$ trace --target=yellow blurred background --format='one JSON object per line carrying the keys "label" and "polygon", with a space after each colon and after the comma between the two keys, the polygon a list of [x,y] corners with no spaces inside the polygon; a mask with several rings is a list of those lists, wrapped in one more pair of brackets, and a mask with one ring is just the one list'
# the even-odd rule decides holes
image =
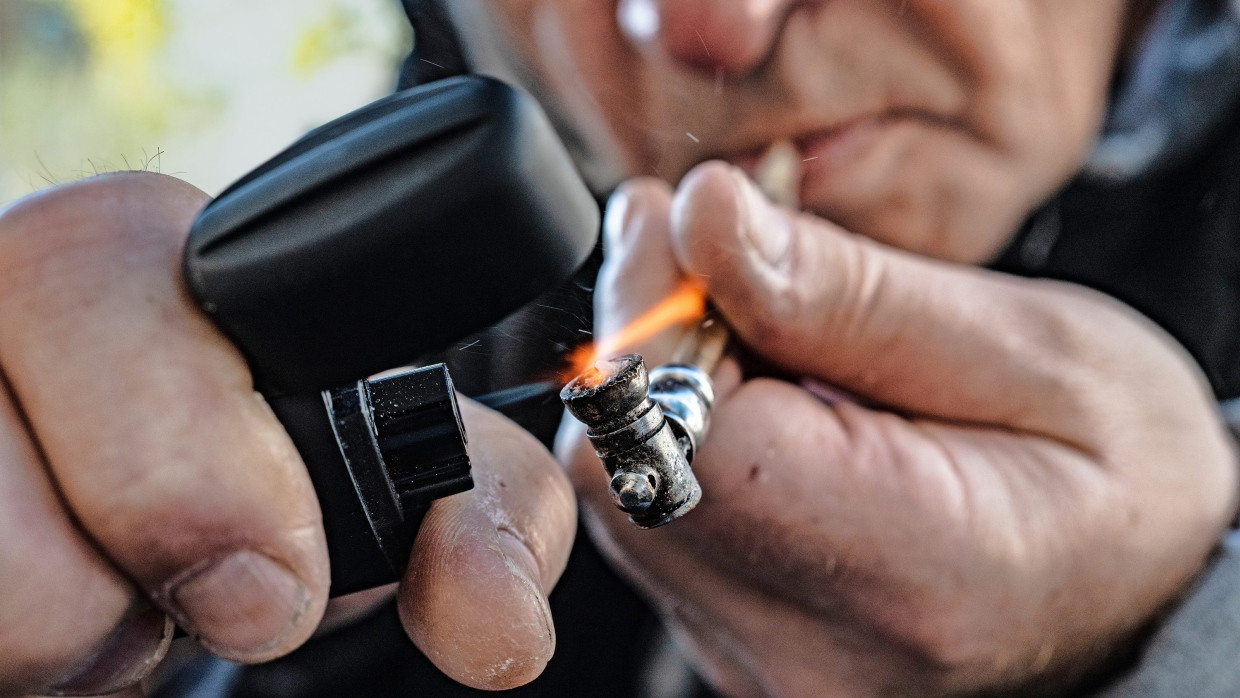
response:
{"label": "yellow blurred background", "polygon": [[390,91],[411,37],[396,0],[0,0],[0,205],[53,183],[120,169],[149,169],[177,175],[213,194],[309,129]]}

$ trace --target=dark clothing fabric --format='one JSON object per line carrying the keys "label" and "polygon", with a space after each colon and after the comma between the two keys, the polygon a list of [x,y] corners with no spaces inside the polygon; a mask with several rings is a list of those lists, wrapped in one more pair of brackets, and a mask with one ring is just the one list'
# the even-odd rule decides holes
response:
{"label": "dark clothing fabric", "polygon": [[466,73],[468,69],[457,39],[444,10],[438,3],[421,0],[401,0],[410,20],[414,34],[415,47],[402,66],[399,82],[399,87],[404,88]]}
{"label": "dark clothing fabric", "polygon": [[1141,43],[1120,68],[1101,139],[1085,169],[1089,176],[1121,181],[1174,167],[1192,156],[1211,135],[1233,107],[1240,91],[1240,4],[1232,0],[1164,0],[1153,15]]}
{"label": "dark clothing fabric", "polygon": [[1175,167],[1119,183],[1082,175],[1038,213],[1001,260],[999,267],[1008,271],[1067,280],[1104,291],[1142,312],[1175,336],[1201,365],[1220,401],[1240,396],[1240,110],[1233,108],[1225,120],[1216,126],[1194,154]]}
{"label": "dark clothing fabric", "polygon": [[1015,273],[1068,280],[1106,292],[1136,308],[1174,335],[1199,362],[1220,401],[1240,396],[1240,4],[1231,0],[1167,0],[1156,10],[1144,39],[1120,69],[1100,142],[1079,177],[1035,215],[999,261],[998,268]]}

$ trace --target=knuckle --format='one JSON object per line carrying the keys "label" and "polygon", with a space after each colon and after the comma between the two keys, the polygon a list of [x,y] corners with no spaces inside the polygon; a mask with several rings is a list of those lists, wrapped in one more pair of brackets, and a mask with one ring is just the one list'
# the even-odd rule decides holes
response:
{"label": "knuckle", "polygon": [[[61,227],[87,229],[120,227],[125,220],[177,209],[187,204],[186,195],[198,190],[172,177],[150,173],[117,173],[94,177],[38,192],[16,202],[0,215],[0,230],[4,231],[3,240],[12,237],[24,237],[23,233],[37,232],[39,237],[55,238],[65,234]],[[49,223],[59,224],[53,228]]]}
{"label": "knuckle", "polygon": [[178,244],[188,230],[188,222],[207,200],[205,194],[181,180],[153,173],[115,173],[91,178],[39,192],[17,202],[0,214],[0,263],[4,268],[0,278],[12,278],[23,270],[39,266],[74,249],[147,244],[161,236]]}
{"label": "knuckle", "polygon": [[868,337],[884,328],[874,322],[885,317],[881,307],[890,294],[891,286],[887,257],[866,243],[851,240],[831,245],[833,256],[825,274],[820,273],[816,276],[824,286],[809,293],[820,297],[824,325],[832,334],[841,339]]}
{"label": "knuckle", "polygon": [[929,615],[913,629],[907,638],[908,642],[907,646],[920,663],[945,674],[970,666],[987,664],[991,662],[991,651],[980,647],[954,628],[954,624],[940,615]]}
{"label": "knuckle", "polygon": [[103,283],[120,266],[149,265],[154,258],[169,258],[177,255],[192,216],[205,198],[193,188],[170,177],[152,174],[114,174],[86,180],[44,191],[17,202],[0,215],[0,299],[28,298],[49,292],[60,298],[70,298],[73,287],[80,290]]}
{"label": "knuckle", "polygon": [[[1119,446],[1126,442],[1148,445],[1149,429],[1130,430],[1128,412],[1114,410],[1113,404],[1137,405],[1150,421],[1167,424],[1178,422],[1183,415],[1207,412],[1213,405],[1191,360],[1172,338],[1131,308],[1106,295],[1071,283],[1043,280],[1019,280],[1018,291],[1010,296],[1009,314],[1021,322],[1012,326],[1003,351],[1014,359],[1020,359],[1048,397],[1054,400],[1062,416],[1078,425],[1078,430],[1091,435],[1085,442],[1100,447],[1108,443]],[[1036,360],[1029,359],[1030,352],[1037,352]]]}

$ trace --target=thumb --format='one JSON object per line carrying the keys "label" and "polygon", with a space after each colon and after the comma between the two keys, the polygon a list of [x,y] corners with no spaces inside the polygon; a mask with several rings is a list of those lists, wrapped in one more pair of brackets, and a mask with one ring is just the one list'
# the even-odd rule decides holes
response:
{"label": "thumb", "polygon": [[507,689],[527,683],[540,675],[555,649],[555,636],[547,596],[564,569],[576,530],[576,505],[566,477],[547,451],[532,436],[501,416],[465,399],[460,408],[471,442],[475,489],[435,502],[421,526],[399,594],[400,615],[407,632],[427,657],[452,678],[471,687],[490,690]]}
{"label": "thumb", "polygon": [[889,406],[937,418],[999,424],[1089,444],[1098,424],[1089,421],[1112,411],[1093,403],[1127,396],[1119,391],[1124,370],[1160,368],[1153,380],[1176,395],[1197,389],[1199,379],[1163,368],[1186,363],[1165,361],[1177,351],[1169,340],[1150,341],[1150,333],[1163,334],[1124,306],[1083,288],[1056,282],[1030,280],[914,256],[853,234],[812,215],[791,212],[772,205],[741,171],[721,163],[706,163],[685,176],[672,207],[672,243],[682,268],[701,277],[718,307],[747,345],[785,370],[822,379]]}

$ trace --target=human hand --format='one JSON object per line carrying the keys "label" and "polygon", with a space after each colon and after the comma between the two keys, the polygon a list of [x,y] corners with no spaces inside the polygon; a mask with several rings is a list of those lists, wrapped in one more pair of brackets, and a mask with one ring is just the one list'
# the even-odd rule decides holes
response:
{"label": "human hand", "polygon": [[[256,392],[243,357],[194,306],[180,278],[182,247],[191,222],[208,197],[185,183],[155,174],[115,174],[63,186],[16,203],[0,215],[0,512],[0,693],[98,694],[122,690],[158,663],[171,637],[169,615],[217,655],[244,662],[261,662],[290,652],[315,631],[327,603],[329,570],[318,504],[303,464],[286,433]],[[493,412],[465,400],[461,407],[473,448],[476,489],[435,503],[425,518],[398,598],[402,618],[412,638],[448,675],[475,687],[504,688],[527,682],[539,674],[555,647],[546,595],[563,569],[575,529],[575,505],[566,478],[534,438]]]}
{"label": "human hand", "polygon": [[[1014,690],[1054,691],[1077,681],[1135,633],[1197,574],[1236,507],[1235,459],[1204,380],[1184,351],[1154,325],[1112,299],[1071,284],[1025,279],[919,258],[853,235],[812,216],[771,206],[738,170],[713,162],[690,172],[675,193],[651,179],[629,182],[613,199],[606,222],[606,260],[596,288],[596,335],[606,337],[659,301],[688,277],[700,279],[741,342],[780,371],[806,378],[803,384],[744,376],[734,360],[719,367],[711,432],[693,464],[704,494],[696,510],[666,528],[639,531],[611,504],[604,472],[577,422],[566,420],[556,444],[581,496],[587,525],[602,548],[650,597],[709,681],[733,695],[935,695]],[[668,359],[673,339],[659,338],[636,347],[653,367]],[[840,387],[861,401],[827,397],[813,383]]]}

